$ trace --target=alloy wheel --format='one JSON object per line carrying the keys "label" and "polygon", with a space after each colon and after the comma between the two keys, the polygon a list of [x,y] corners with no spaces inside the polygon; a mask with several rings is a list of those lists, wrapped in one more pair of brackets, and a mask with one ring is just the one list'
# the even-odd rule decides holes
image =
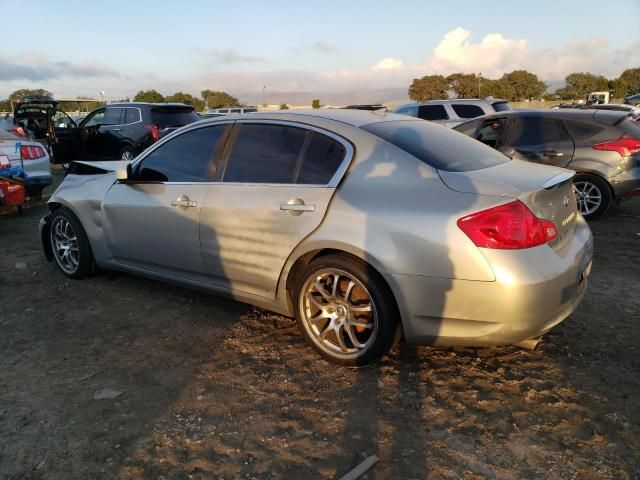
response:
{"label": "alloy wheel", "polygon": [[77,235],[72,225],[64,216],[59,216],[55,218],[51,228],[51,242],[54,255],[57,263],[64,272],[68,274],[74,274],[78,268],[79,262],[79,247],[77,239]]}
{"label": "alloy wheel", "polygon": [[121,155],[121,159],[124,161],[132,161],[134,158],[134,156],[132,152],[128,150],[124,150]]}
{"label": "alloy wheel", "polygon": [[583,216],[591,214],[595,212],[599,208],[602,203],[602,193],[597,185],[587,180],[580,180],[575,182],[573,186],[576,197],[578,208],[580,212]]}
{"label": "alloy wheel", "polygon": [[337,269],[324,269],[311,274],[304,283],[299,300],[303,325],[311,338],[320,348],[331,355],[346,358],[356,358],[363,354],[374,341],[378,330],[378,319],[375,305],[365,286],[356,278],[348,272]]}

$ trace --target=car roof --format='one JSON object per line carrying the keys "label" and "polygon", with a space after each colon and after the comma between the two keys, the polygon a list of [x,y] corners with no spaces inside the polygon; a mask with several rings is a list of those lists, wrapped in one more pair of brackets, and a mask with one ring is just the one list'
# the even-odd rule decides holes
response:
{"label": "car roof", "polygon": [[504,103],[508,103],[508,101],[504,99],[498,98],[486,98],[482,99],[478,98],[458,98],[454,99],[447,99],[431,100],[423,102],[415,102],[407,104],[402,105],[402,107],[412,105],[426,105],[449,104],[461,103],[474,104],[487,104]]}
{"label": "car roof", "polygon": [[573,120],[594,120],[604,124],[612,125],[621,119],[627,116],[629,112],[612,110],[592,109],[517,109],[489,114],[484,116],[468,120],[473,121],[480,119],[487,119],[509,117],[518,117],[541,116]]}
{"label": "car roof", "polygon": [[163,107],[189,107],[194,108],[193,106],[182,103],[169,103],[171,102],[162,103],[138,102],[124,102],[120,103],[115,103],[107,104],[106,107],[112,107],[110,108],[119,107],[138,107],[142,106]]}
{"label": "car roof", "polygon": [[305,122],[323,119],[331,120],[355,127],[359,127],[374,123],[390,121],[416,121],[423,122],[425,121],[402,115],[385,112],[350,109],[302,109],[298,110],[287,110],[265,111],[252,113],[250,117],[245,116],[241,114],[232,114],[221,117],[200,120],[203,122],[214,122],[223,120],[236,119],[245,121],[249,119],[300,121]]}

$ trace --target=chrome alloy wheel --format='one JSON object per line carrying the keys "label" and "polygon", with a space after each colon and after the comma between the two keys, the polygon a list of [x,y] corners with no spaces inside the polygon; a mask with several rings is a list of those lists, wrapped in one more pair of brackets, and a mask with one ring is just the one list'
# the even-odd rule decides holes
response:
{"label": "chrome alloy wheel", "polygon": [[132,152],[128,150],[124,150],[121,155],[121,160],[126,161],[132,161],[134,158],[134,156]]}
{"label": "chrome alloy wheel", "polygon": [[587,180],[581,180],[574,182],[573,186],[576,197],[578,208],[582,216],[591,214],[599,208],[602,202],[602,193],[597,185],[594,184]]}
{"label": "chrome alloy wheel", "polygon": [[314,272],[304,283],[299,300],[303,325],[311,338],[319,347],[331,355],[346,358],[357,358],[373,343],[378,332],[378,320],[375,306],[368,291],[360,281],[345,271],[331,268]]}
{"label": "chrome alloy wheel", "polygon": [[69,221],[61,215],[55,218],[51,228],[51,245],[56,262],[63,271],[68,274],[74,274],[78,268],[79,262],[79,247],[75,230]]}

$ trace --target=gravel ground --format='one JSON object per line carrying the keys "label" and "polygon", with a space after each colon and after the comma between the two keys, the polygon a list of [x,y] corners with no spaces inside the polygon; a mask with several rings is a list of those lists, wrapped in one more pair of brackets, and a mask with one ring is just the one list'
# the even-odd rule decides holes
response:
{"label": "gravel ground", "polygon": [[401,345],[378,364],[362,369],[339,368],[319,358],[305,343],[292,320],[234,302],[123,274],[103,273],[84,281],[70,281],[43,260],[35,231],[44,206],[27,209],[23,215],[0,216],[0,479],[149,479],[272,478],[305,479],[338,478],[372,454],[381,460],[364,478],[377,479],[640,479],[640,198],[614,209],[605,219],[592,223],[597,250],[587,297],[572,317],[548,334],[537,351],[516,348],[442,349]]}

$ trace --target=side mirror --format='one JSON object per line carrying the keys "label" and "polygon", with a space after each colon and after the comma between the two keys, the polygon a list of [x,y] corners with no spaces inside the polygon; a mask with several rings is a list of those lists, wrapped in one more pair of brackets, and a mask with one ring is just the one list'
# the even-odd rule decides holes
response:
{"label": "side mirror", "polygon": [[514,148],[510,146],[504,146],[499,148],[498,147],[498,151],[508,157],[513,158],[516,152],[515,148]]}
{"label": "side mirror", "polygon": [[128,163],[125,168],[117,169],[115,172],[115,174],[117,181],[127,183],[131,181],[133,177],[133,172],[132,167],[130,163]]}

